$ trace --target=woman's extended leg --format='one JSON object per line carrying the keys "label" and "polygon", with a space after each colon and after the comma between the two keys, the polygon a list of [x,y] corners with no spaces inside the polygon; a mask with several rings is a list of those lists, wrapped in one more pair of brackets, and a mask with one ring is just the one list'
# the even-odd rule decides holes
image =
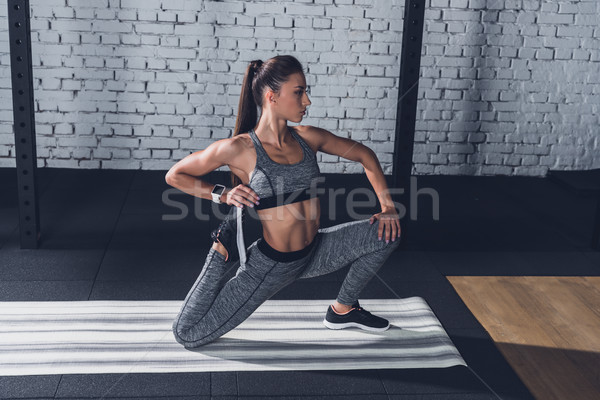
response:
{"label": "woman's extended leg", "polygon": [[[177,341],[187,348],[196,347],[206,344],[216,339],[237,326],[245,320],[265,301],[285,286],[294,281],[306,263],[306,258],[287,263],[283,263],[272,260],[260,252],[256,247],[257,240],[249,248],[245,267],[238,268],[236,275],[227,281],[224,285],[220,284],[225,272],[225,257],[213,248],[210,250],[203,270],[184,301],[181,310],[173,323],[173,332]],[[232,265],[239,265],[239,260]]]}
{"label": "woman's extended leg", "polygon": [[350,264],[350,269],[343,282],[340,290],[336,299],[340,304],[351,305],[359,298],[359,294],[399,244],[400,238],[388,243],[383,240],[378,240],[378,229],[379,219],[370,225],[368,218],[363,220],[353,221],[318,230],[316,247],[312,258],[306,268],[299,277],[300,279],[313,277],[330,273]]}

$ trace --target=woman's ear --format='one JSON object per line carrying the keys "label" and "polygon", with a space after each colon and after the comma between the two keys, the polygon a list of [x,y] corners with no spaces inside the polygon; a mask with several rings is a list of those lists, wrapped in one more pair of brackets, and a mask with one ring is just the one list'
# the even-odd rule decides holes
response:
{"label": "woman's ear", "polygon": [[276,103],[277,97],[276,93],[270,89],[266,91],[266,97],[268,102],[271,103]]}

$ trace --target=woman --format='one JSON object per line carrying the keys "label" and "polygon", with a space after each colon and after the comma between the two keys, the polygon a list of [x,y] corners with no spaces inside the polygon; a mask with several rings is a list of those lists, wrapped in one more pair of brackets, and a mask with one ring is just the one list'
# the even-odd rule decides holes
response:
{"label": "woman", "polygon": [[[399,244],[400,230],[399,218],[390,196],[378,159],[372,150],[356,141],[336,136],[326,130],[310,126],[288,127],[287,121],[300,122],[310,104],[303,68],[296,58],[286,55],[273,57],[265,62],[257,60],[251,62],[245,73],[234,134],[231,138],[216,141],[203,150],[190,154],[172,167],[166,175],[167,183],[185,192],[209,200],[215,186],[196,178],[227,164],[232,172],[232,186],[215,198],[237,208],[239,233],[240,214],[243,207],[254,207],[262,225],[263,235],[247,248],[241,247],[239,267],[234,277],[222,284],[226,262],[231,260],[231,247],[227,248],[217,240],[210,249],[201,273],[186,298],[173,326],[175,339],[187,348],[196,347],[209,343],[239,325],[263,303],[284,287],[298,279],[328,274],[350,264],[350,269],[334,302],[328,308],[323,322],[328,328],[339,329],[352,326],[374,331],[389,329],[389,322],[366,311],[358,302],[358,294]],[[383,210],[368,219],[349,222],[326,228],[319,228],[320,207],[319,198],[307,193],[321,174],[316,159],[317,150],[362,163],[380,201]],[[282,194],[300,194],[292,200],[288,196],[281,202]],[[257,107],[262,109],[257,123]]]}

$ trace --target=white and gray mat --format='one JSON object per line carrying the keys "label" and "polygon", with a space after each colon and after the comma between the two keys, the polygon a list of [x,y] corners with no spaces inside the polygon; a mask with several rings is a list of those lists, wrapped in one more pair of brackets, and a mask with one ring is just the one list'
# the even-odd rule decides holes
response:
{"label": "white and gray mat", "polygon": [[59,301],[37,302],[0,302],[0,376],[67,374],[203,372],[212,371],[377,369],[382,368],[441,368],[466,364],[426,301],[419,296],[402,299],[359,299],[366,310],[390,320],[392,326],[385,332],[370,332],[354,328],[331,330],[321,324],[331,300],[267,300],[244,322],[213,342],[198,348],[188,350],[175,341],[171,329],[173,321],[182,305],[183,301]]}

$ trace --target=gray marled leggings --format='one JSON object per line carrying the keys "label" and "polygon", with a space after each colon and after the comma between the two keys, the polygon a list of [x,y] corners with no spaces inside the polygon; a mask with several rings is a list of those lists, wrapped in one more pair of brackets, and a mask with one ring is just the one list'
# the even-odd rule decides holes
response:
{"label": "gray marled leggings", "polygon": [[262,237],[258,239],[248,247],[247,258],[245,268],[238,268],[236,275],[223,284],[222,279],[227,270],[225,257],[214,249],[210,249],[201,273],[186,297],[182,307],[173,324],[173,332],[177,341],[187,348],[196,347],[209,343],[236,327],[246,319],[263,303],[283,288],[298,279],[308,278],[330,273],[350,264],[350,269],[343,282],[336,300],[343,304],[352,305],[361,291],[399,244],[401,238],[385,243],[385,232],[382,241],[378,240],[378,219],[371,225],[368,218],[340,224],[326,228],[320,228],[314,240],[304,249],[292,252],[280,252],[270,247]]}

